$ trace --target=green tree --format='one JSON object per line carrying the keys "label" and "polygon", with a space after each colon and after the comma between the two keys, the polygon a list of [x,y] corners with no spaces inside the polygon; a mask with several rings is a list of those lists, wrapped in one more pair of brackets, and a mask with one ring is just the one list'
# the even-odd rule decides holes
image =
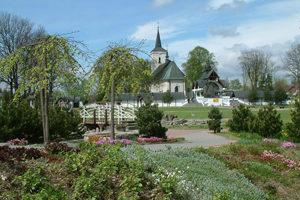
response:
{"label": "green tree", "polygon": [[1,60],[0,65],[5,72],[9,74],[17,63],[21,63],[24,67],[22,71],[22,79],[15,95],[15,101],[17,101],[29,87],[36,94],[40,95],[41,114],[42,118],[43,132],[44,143],[49,143],[49,93],[51,90],[50,84],[61,81],[63,79],[69,79],[75,76],[77,71],[78,71],[79,65],[76,61],[75,56],[83,54],[76,42],[70,42],[66,39],[62,37],[53,35],[41,38],[37,41],[29,45],[24,46],[18,49],[16,52]]}
{"label": "green tree", "polygon": [[280,135],[280,133],[282,130],[283,123],[281,119],[280,115],[272,105],[268,105],[259,110],[259,111],[254,121],[252,126],[253,128],[252,132],[255,132],[259,134],[264,137],[276,137]]}
{"label": "green tree", "polygon": [[163,93],[162,99],[164,103],[171,104],[171,103],[174,99],[174,98],[170,91],[168,90],[167,92]]}
{"label": "green tree", "polygon": [[281,104],[285,101],[287,100],[288,96],[286,90],[287,92],[287,86],[288,88],[286,81],[284,80],[279,80],[275,82],[275,83],[274,100],[276,104],[280,105]]}
{"label": "green tree", "polygon": [[242,84],[241,84],[239,79],[233,79],[235,80],[230,80],[229,84],[229,88],[233,90],[240,90],[242,88]]}
{"label": "green tree", "polygon": [[216,133],[219,133],[221,130],[221,124],[222,114],[218,108],[216,107],[212,107],[208,115],[209,120],[208,123],[209,130],[213,130],[215,134]]}
{"label": "green tree", "polygon": [[206,49],[202,47],[198,46],[191,51],[189,53],[187,62],[183,64],[184,70],[185,68],[186,78],[188,83],[191,84],[198,80],[200,78],[204,71],[208,71],[216,67],[217,63],[213,54],[214,53],[211,53]]}
{"label": "green tree", "polygon": [[[30,44],[40,37],[45,35],[45,30],[42,28],[35,28],[33,24],[29,21],[16,15],[14,15],[7,13],[0,13],[0,58],[4,58],[16,52],[18,48],[22,47],[22,46]],[[21,63],[15,63],[11,70],[9,74],[5,73],[5,71],[0,70],[0,83],[2,82],[8,85],[11,95],[18,89],[20,80],[22,78],[20,73],[23,67]]]}
{"label": "green tree", "polygon": [[137,110],[136,114],[137,120],[137,125],[139,130],[139,134],[142,135],[149,137],[153,136],[165,138],[167,129],[168,128],[162,127],[161,122],[163,116],[163,112],[159,110],[157,105],[151,105],[151,102],[147,102]]}
{"label": "green tree", "polygon": [[[104,99],[108,100],[110,96],[111,110],[111,138],[115,138],[114,109],[115,102],[115,98],[116,94],[123,92],[128,90],[134,93],[138,93],[144,88],[146,83],[149,84],[146,80],[151,77],[150,66],[144,60],[137,57],[138,49],[131,48],[125,45],[116,44],[109,47],[97,60],[93,68],[92,78],[94,82],[99,84],[98,91],[102,91],[104,95]],[[142,67],[146,70],[141,70]]]}
{"label": "green tree", "polygon": [[286,130],[288,134],[288,137],[292,139],[293,141],[298,142],[300,141],[300,102],[298,99],[295,103],[294,108],[291,112],[291,122],[287,123],[286,126]]}

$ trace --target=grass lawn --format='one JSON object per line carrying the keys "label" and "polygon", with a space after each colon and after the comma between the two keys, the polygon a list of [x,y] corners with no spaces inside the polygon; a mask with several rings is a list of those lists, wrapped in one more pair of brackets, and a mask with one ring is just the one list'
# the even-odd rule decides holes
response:
{"label": "grass lawn", "polygon": [[[178,116],[178,118],[189,119],[207,119],[208,113],[210,109],[210,107],[195,106],[185,106],[183,107],[167,107],[159,108],[166,114],[170,114]],[[286,108],[282,109],[278,109],[278,111],[281,115],[281,117],[284,123],[290,121],[290,108]],[[223,114],[223,118],[227,119],[232,117],[232,108],[225,107],[221,107],[220,110]],[[257,113],[259,109],[259,107],[255,107],[257,108],[252,108],[253,113]]]}
{"label": "grass lawn", "polygon": [[[198,148],[199,152],[205,153],[225,163],[227,167],[233,170],[236,170],[247,177],[253,183],[267,194],[268,194],[268,199],[288,199],[293,200],[300,199],[300,147],[289,149],[285,149],[281,147],[282,141],[277,140],[265,141],[258,135],[247,133],[222,133],[227,137],[238,140],[237,143],[216,148],[215,146],[207,149],[202,148]],[[298,164],[298,167],[289,167],[284,161],[291,160]],[[275,157],[262,157],[264,151],[271,151]]]}

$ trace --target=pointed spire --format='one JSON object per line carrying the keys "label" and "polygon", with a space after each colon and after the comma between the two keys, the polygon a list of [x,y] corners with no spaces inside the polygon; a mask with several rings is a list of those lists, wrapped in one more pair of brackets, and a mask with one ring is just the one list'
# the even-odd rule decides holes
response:
{"label": "pointed spire", "polygon": [[155,47],[151,52],[158,51],[162,52],[166,52],[167,51],[163,48],[162,47],[160,35],[159,29],[159,25],[157,28],[157,33]]}
{"label": "pointed spire", "polygon": [[159,29],[159,25],[157,28],[157,35],[156,39],[155,48],[162,48],[160,36]]}

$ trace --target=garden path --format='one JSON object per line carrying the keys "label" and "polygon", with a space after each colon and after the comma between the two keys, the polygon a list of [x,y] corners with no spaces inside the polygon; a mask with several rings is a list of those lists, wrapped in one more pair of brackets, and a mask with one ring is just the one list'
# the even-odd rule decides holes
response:
{"label": "garden path", "polygon": [[228,144],[236,142],[233,140],[231,140],[222,136],[211,133],[207,130],[203,129],[197,130],[187,130],[173,129],[169,129],[167,133],[167,136],[176,138],[180,137],[184,137],[185,139],[186,140],[178,143],[160,144],[150,144],[144,145],[145,148],[156,151],[157,150],[164,150],[170,148],[190,148],[202,146],[203,147],[218,146]]}

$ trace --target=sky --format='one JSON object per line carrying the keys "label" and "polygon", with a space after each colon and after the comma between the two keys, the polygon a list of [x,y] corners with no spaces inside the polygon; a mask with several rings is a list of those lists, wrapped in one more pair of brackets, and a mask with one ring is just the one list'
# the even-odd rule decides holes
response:
{"label": "sky", "polygon": [[106,46],[113,42],[124,42],[139,43],[143,40],[143,49],[149,53],[154,47],[157,28],[159,24],[163,47],[169,51],[170,59],[174,60],[179,67],[187,60],[188,52],[197,46],[204,47],[214,54],[218,63],[218,71],[222,78],[230,79],[239,78],[241,74],[238,58],[241,52],[248,49],[263,49],[272,55],[273,62],[280,68],[285,53],[293,43],[300,42],[300,0],[111,0],[107,1],[101,0],[18,0],[0,0],[0,11],[15,14],[28,19],[33,23],[44,27],[49,34],[64,34],[71,33],[72,37],[85,43],[95,57],[99,56]]}

